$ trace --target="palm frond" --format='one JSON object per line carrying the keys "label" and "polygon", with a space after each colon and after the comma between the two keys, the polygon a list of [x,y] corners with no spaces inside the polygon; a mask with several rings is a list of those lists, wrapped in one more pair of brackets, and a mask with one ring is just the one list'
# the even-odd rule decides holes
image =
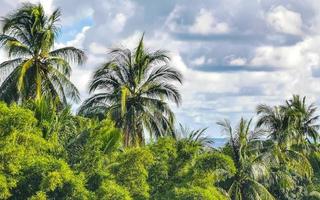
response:
{"label": "palm frond", "polygon": [[50,56],[59,57],[69,62],[77,64],[83,64],[86,59],[85,53],[81,50],[74,47],[65,47],[63,48],[54,50],[49,53]]}

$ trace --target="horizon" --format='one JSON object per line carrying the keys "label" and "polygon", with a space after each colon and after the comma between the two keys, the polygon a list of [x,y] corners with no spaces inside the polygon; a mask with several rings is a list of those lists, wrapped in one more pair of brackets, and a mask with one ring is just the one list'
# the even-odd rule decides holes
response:
{"label": "horizon", "polygon": [[[42,3],[46,11],[51,13],[56,8],[62,8],[61,33],[55,47],[71,45],[85,50],[88,56],[88,61],[84,66],[74,67],[71,79],[79,89],[82,101],[89,97],[87,84],[91,77],[91,73],[102,63],[107,60],[107,52],[109,48],[121,45],[129,48],[133,48],[140,36],[145,32],[145,45],[152,50],[163,49],[170,51],[173,66],[180,70],[184,76],[183,86],[178,86],[182,94],[182,103],[181,107],[172,106],[178,122],[193,129],[208,127],[207,134],[214,138],[224,138],[215,122],[226,117],[234,124],[242,117],[249,118],[254,117],[255,108],[258,104],[265,103],[269,105],[281,104],[293,94],[299,94],[307,97],[308,102],[314,102],[319,106],[320,91],[317,87],[320,83],[320,13],[316,0],[309,0],[302,2],[286,0],[280,2],[276,1],[259,0],[242,3],[246,0],[235,0],[215,1],[203,0],[186,5],[181,1],[173,1],[167,0],[159,2],[141,1],[110,1],[96,0],[90,1],[60,0],[20,1],[0,0],[2,4],[0,11],[0,16],[4,16],[24,2]],[[0,50],[0,63],[6,60],[5,52]],[[77,109],[78,105],[73,105],[73,110]]]}

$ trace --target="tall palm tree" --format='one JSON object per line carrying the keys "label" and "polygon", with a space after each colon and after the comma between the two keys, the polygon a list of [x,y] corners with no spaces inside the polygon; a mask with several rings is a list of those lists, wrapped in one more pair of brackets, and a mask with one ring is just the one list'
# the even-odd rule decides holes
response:
{"label": "tall palm tree", "polygon": [[146,132],[150,134],[151,139],[157,137],[173,133],[172,127],[174,120],[174,116],[166,100],[171,100],[179,105],[181,98],[180,94],[173,82],[182,82],[182,75],[176,70],[169,65],[169,58],[166,52],[159,50],[154,52],[150,52],[144,48],[143,39],[143,35],[134,51],[119,48],[111,50],[110,55],[110,60],[101,66],[95,73],[90,85],[90,92],[99,91],[84,102],[79,112],[84,115],[95,115],[110,116],[124,132],[124,146],[144,144]]}
{"label": "tall palm tree", "polygon": [[54,43],[59,31],[58,23],[60,19],[61,14],[59,9],[55,10],[50,16],[46,15],[43,8],[40,4],[36,5],[32,4],[23,4],[23,6],[7,16],[2,21],[2,33],[0,36],[0,44],[8,53],[10,60],[4,62],[0,64],[0,73],[8,75],[4,78],[0,87],[0,99],[9,102],[30,99],[38,99],[45,94],[49,94],[53,97],[58,97],[61,103],[66,104],[68,99],[79,101],[79,92],[69,79],[71,71],[70,63],[81,64],[85,59],[85,55],[83,51],[73,47],[66,47],[53,50]]}
{"label": "tall palm tree", "polygon": [[271,200],[275,199],[271,193],[258,181],[267,176],[268,172],[268,168],[264,165],[260,158],[259,150],[258,145],[260,142],[257,138],[259,132],[254,132],[250,131],[250,127],[251,121],[247,121],[242,118],[238,126],[235,130],[231,127],[230,122],[227,120],[216,123],[223,128],[221,129],[229,135],[230,139],[228,145],[231,149],[232,153],[232,157],[234,161],[237,171],[235,175],[232,180],[232,183],[228,191],[229,195],[232,200]]}

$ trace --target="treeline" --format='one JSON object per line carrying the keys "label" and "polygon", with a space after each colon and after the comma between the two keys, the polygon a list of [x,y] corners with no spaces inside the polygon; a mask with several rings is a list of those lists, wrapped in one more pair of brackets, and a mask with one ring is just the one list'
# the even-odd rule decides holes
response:
{"label": "treeline", "polygon": [[32,100],[24,102],[21,106],[15,104],[8,106],[4,103],[0,103],[0,199],[144,199],[206,199],[210,200],[223,199],[319,199],[320,191],[319,177],[320,157],[316,121],[318,117],[314,115],[315,107],[306,105],[304,100],[295,95],[286,105],[271,107],[263,105],[258,107],[258,117],[257,128],[250,127],[250,121],[241,119],[238,125],[233,129],[228,122],[218,122],[231,138],[222,149],[213,149],[211,140],[203,136],[203,131],[176,130],[174,135],[183,135],[187,137],[178,137],[166,136],[148,144],[137,147],[125,147],[123,140],[124,135],[122,130],[115,127],[115,123],[109,119],[97,120],[72,115],[68,107],[58,111],[55,102],[44,98],[37,101]]}
{"label": "treeline", "polygon": [[233,128],[227,120],[216,123],[229,137],[229,141],[223,148],[213,149],[212,140],[204,136],[204,130],[189,130],[185,128],[176,129],[174,114],[168,105],[168,100],[180,105],[181,97],[176,85],[182,83],[182,76],[176,69],[170,66],[170,59],[166,51],[149,51],[144,47],[143,36],[134,50],[118,48],[110,50],[105,62],[96,70],[89,85],[91,97],[83,102],[76,115],[71,112],[70,102],[79,102],[79,92],[69,79],[72,64],[82,64],[86,57],[83,51],[71,46],[54,50],[54,45],[59,29],[60,10],[56,10],[50,16],[45,14],[41,5],[23,4],[20,8],[3,18],[0,45],[8,52],[9,60],[0,64],[2,82],[0,88],[0,169],[0,199],[69,199],[144,200],[148,199],[233,200],[307,200],[320,199],[320,173],[319,128],[316,107],[297,95],[278,106],[258,105],[257,110],[256,123],[243,119]]}

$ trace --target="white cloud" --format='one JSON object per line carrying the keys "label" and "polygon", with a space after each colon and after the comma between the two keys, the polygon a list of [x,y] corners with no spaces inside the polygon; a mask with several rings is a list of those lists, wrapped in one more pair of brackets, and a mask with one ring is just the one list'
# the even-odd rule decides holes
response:
{"label": "white cloud", "polygon": [[279,47],[269,46],[261,46],[256,49],[254,58],[250,61],[252,65],[269,65],[277,67],[284,67],[294,69],[299,68],[303,68],[320,65],[319,61],[320,55],[318,51],[320,47],[320,36],[316,37],[309,37],[303,40],[303,41],[291,46],[283,46]]}
{"label": "white cloud", "polygon": [[192,61],[191,64],[197,66],[205,64],[206,60],[205,56],[201,56],[197,58]]}
{"label": "white cloud", "polygon": [[201,9],[199,13],[196,17],[194,23],[190,28],[189,26],[189,31],[192,33],[208,35],[206,34],[219,34],[226,33],[230,31],[229,25],[227,23],[223,22],[218,22],[215,18],[213,14],[209,11],[205,9]]}
{"label": "white cloud", "polygon": [[303,22],[301,16],[301,14],[290,10],[283,6],[278,6],[274,8],[267,14],[266,19],[267,23],[276,31],[282,33],[297,35],[301,35],[303,33],[301,29],[302,29]]}
{"label": "white cloud", "polygon": [[175,6],[175,8],[171,11],[164,24],[170,31],[174,31],[174,32],[178,30],[179,28],[179,24],[178,26],[177,22],[180,18],[180,13],[182,9],[180,6]]}
{"label": "white cloud", "polygon": [[86,34],[90,28],[89,26],[84,26],[81,31],[77,34],[76,35],[73,39],[64,43],[58,43],[54,46],[57,48],[61,48],[67,46],[73,46],[77,48],[82,48],[80,49],[84,48],[84,44],[83,44],[86,37]]}
{"label": "white cloud", "polygon": [[246,58],[238,57],[236,58],[232,58],[229,62],[230,65],[241,65],[239,66],[244,65],[247,63],[247,59]]}
{"label": "white cloud", "polygon": [[136,46],[138,42],[142,36],[143,33],[141,31],[137,31],[133,33],[133,34],[126,38],[122,39],[120,43],[121,45],[122,46],[129,49],[134,49]]}
{"label": "white cloud", "polygon": [[94,54],[106,54],[108,50],[109,49],[104,46],[94,42],[90,44],[89,47],[90,52]]}
{"label": "white cloud", "polygon": [[274,80],[278,83],[282,82],[279,88],[275,91],[271,91],[271,88],[267,88],[270,93],[276,94],[287,93],[292,94],[296,93],[306,95],[310,97],[317,97],[320,93],[320,89],[318,86],[320,83],[320,79],[313,76],[313,69],[319,69],[320,63],[320,52],[318,51],[320,47],[320,36],[316,36],[314,37],[307,37],[302,41],[294,45],[290,46],[275,47],[271,46],[262,46],[256,49],[255,55],[251,62],[252,65],[266,65],[283,68],[284,70],[277,73],[272,73],[273,75],[278,73],[278,80]]}
{"label": "white cloud", "polygon": [[90,26],[86,26],[82,28],[81,32],[77,34],[73,40],[67,42],[67,46],[74,46],[79,48],[83,48],[84,43],[83,45],[86,35],[87,32],[90,28]]}
{"label": "white cloud", "polygon": [[117,33],[122,31],[125,25],[127,20],[127,16],[125,14],[121,13],[117,13],[114,18],[112,22],[111,23],[112,30],[116,32]]}

